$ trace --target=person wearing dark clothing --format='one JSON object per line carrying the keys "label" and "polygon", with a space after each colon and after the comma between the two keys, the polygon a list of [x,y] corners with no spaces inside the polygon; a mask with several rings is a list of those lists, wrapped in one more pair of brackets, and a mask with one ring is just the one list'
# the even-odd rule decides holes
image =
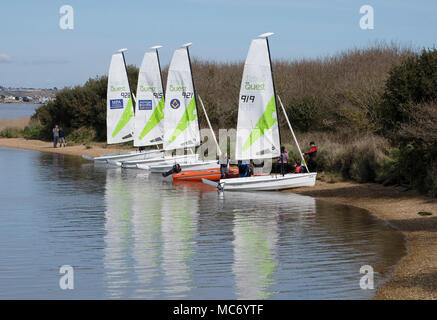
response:
{"label": "person wearing dark clothing", "polygon": [[247,177],[251,176],[251,172],[250,161],[245,160],[245,161],[240,160],[238,161],[239,177]]}
{"label": "person wearing dark clothing", "polygon": [[310,142],[310,149],[302,154],[308,156],[308,160],[307,165],[309,170],[313,172],[317,171],[317,161],[316,163],[317,152],[318,150],[314,142]]}
{"label": "person wearing dark clothing", "polygon": [[60,128],[59,131],[59,141],[60,147],[64,146],[64,147],[66,146],[65,139],[65,134],[63,128]]}
{"label": "person wearing dark clothing", "polygon": [[59,137],[59,128],[57,124],[54,129],[53,127],[53,138],[54,148],[58,147],[57,146],[58,141]]}
{"label": "person wearing dark clothing", "polygon": [[286,174],[289,170],[288,165],[288,158],[289,160],[288,151],[287,153],[284,146],[281,146],[281,153],[277,160],[277,161],[279,168],[280,166],[279,171],[281,174],[282,175]]}

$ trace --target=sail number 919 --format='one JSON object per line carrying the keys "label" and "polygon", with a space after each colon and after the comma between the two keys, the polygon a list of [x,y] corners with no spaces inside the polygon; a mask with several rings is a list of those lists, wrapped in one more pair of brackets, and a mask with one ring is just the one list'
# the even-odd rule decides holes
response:
{"label": "sail number 919", "polygon": [[253,104],[255,100],[255,96],[253,95],[243,95],[242,94],[241,99],[244,103],[252,102]]}

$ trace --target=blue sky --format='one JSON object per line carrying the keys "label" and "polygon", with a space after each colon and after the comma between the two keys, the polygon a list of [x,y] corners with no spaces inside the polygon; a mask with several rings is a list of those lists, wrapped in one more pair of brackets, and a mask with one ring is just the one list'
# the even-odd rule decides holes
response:
{"label": "blue sky", "polygon": [[[128,48],[126,55],[127,63],[139,66],[144,52],[148,47],[159,44],[165,45],[160,51],[162,65],[168,65],[173,51],[185,42],[193,42],[190,52],[193,57],[221,61],[244,61],[251,39],[264,32],[276,32],[270,41],[272,57],[278,59],[296,59],[327,56],[348,48],[368,46],[376,41],[391,41],[415,47],[433,47],[437,42],[437,0],[406,1],[402,0],[263,0],[153,0],[95,1],[83,0],[54,0],[34,1],[17,0],[0,2],[0,85],[10,87],[39,87],[43,88],[71,86],[82,84],[90,77],[107,73],[111,54],[120,48]],[[59,27],[60,7],[67,4],[74,8],[74,30],[63,30]],[[361,30],[359,26],[361,15],[359,11],[362,5],[371,5],[374,9],[374,30]]]}

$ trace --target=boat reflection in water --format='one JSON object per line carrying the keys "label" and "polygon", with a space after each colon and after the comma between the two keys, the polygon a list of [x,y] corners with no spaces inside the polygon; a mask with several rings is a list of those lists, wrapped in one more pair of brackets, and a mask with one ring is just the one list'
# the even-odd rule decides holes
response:
{"label": "boat reflection in water", "polygon": [[[266,299],[271,297],[276,293],[271,289],[275,282],[275,274],[278,265],[277,248],[279,237],[279,225],[282,215],[295,213],[300,217],[314,215],[316,208],[315,199],[311,197],[299,196],[293,194],[263,193],[242,193],[233,195],[241,199],[233,210],[234,216],[234,239],[233,243],[234,255],[233,271],[235,278],[238,299]],[[257,203],[261,199],[268,199],[267,205],[272,209],[267,211]]]}
{"label": "boat reflection in water", "polygon": [[375,283],[376,287],[384,281],[404,252],[402,236],[375,217],[360,209],[318,200],[311,197],[281,192],[242,192],[220,193],[201,183],[173,183],[158,176],[130,170],[106,169],[106,181],[105,198],[106,209],[104,263],[107,296],[113,298],[182,299],[294,299],[370,298],[374,293],[359,289],[360,266],[368,264],[376,267]]}
{"label": "boat reflection in water", "polygon": [[[24,299],[105,299],[110,298],[179,299],[367,299],[372,297],[376,290],[360,290],[360,266],[369,265],[375,269],[375,289],[386,279],[405,252],[404,237],[381,220],[361,209],[284,192],[232,192],[218,193],[215,189],[200,183],[186,183],[175,185],[159,176],[145,174],[142,170],[127,170],[85,163],[75,157],[0,148],[0,163],[9,170],[0,171],[1,178],[9,183],[3,185],[2,207],[6,214],[0,216],[0,239],[3,244],[0,262],[0,284],[0,297]],[[74,267],[74,290],[61,290],[58,285],[59,267],[66,264]]]}

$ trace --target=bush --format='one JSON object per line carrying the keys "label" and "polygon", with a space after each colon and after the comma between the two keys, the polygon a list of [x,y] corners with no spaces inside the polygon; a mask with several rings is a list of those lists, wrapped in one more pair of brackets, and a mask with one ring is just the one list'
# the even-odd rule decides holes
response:
{"label": "bush", "polygon": [[66,141],[68,138],[68,141],[78,143],[88,143],[95,140],[96,134],[95,130],[92,128],[88,128],[82,127],[80,128],[75,130],[70,133],[66,138]]}
{"label": "bush", "polygon": [[7,138],[18,138],[23,137],[23,130],[18,128],[13,128],[7,127],[0,131],[0,137]]}
{"label": "bush", "polygon": [[387,81],[382,99],[383,103],[380,108],[380,121],[384,128],[383,132],[397,145],[399,151],[396,155],[395,162],[388,162],[390,174],[384,179],[391,182],[396,181],[401,184],[406,184],[424,193],[427,192],[436,193],[437,187],[437,102],[437,49],[423,50],[420,54],[406,58],[399,66],[395,66],[390,72],[390,76]]}
{"label": "bush", "polygon": [[380,106],[379,115],[380,120],[385,129],[385,133],[389,133],[394,134],[393,138],[396,139],[396,131],[400,129],[401,124],[411,122],[411,117],[417,110],[417,105],[428,102],[437,101],[437,48],[430,50],[423,50],[420,55],[412,55],[405,59],[400,65],[393,67],[389,74],[382,97],[382,105]]}
{"label": "bush", "polygon": [[24,138],[29,139],[40,139],[42,136],[42,132],[43,128],[41,124],[37,121],[33,120],[31,120],[29,124],[29,125],[24,128],[23,133]]}
{"label": "bush", "polygon": [[[376,182],[380,175],[383,165],[388,161],[390,152],[390,146],[389,141],[379,136],[370,134],[364,135],[359,135],[352,132],[335,133],[319,132],[314,132],[307,134],[297,133],[298,139],[300,137],[302,152],[306,151],[310,141],[315,141],[318,147],[317,162],[318,172],[324,172],[336,176],[341,175],[343,179],[351,179],[362,183],[367,182]],[[284,144],[289,154],[290,161],[300,159],[299,153],[296,147],[292,143]],[[291,140],[288,139],[283,142]]]}

